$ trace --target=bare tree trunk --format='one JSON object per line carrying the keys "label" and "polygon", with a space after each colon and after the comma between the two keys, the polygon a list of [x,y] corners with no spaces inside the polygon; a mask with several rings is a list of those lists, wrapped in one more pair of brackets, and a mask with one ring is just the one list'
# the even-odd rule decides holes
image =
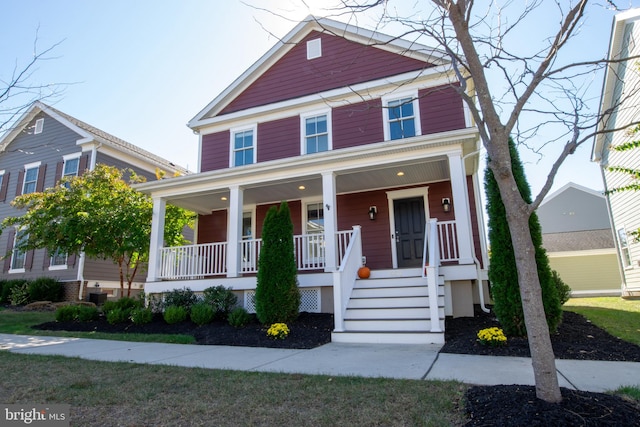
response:
{"label": "bare tree trunk", "polygon": [[545,314],[535,254],[535,250],[530,233],[529,220],[531,213],[528,205],[522,198],[518,190],[512,175],[497,180],[505,208],[514,251],[518,275],[519,287],[533,368],[536,388],[536,397],[551,403],[559,403],[562,399],[556,371],[555,359]]}

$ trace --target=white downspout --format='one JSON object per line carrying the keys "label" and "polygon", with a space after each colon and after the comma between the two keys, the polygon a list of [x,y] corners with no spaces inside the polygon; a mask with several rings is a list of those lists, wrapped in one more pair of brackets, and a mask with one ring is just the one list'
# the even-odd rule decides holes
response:
{"label": "white downspout", "polygon": [[[79,255],[77,278],[80,284],[79,288],[79,292],[78,299],[82,300],[83,289],[84,285],[84,274],[85,258],[85,254],[82,250]],[[91,150],[91,158],[89,166],[89,171],[93,171],[95,169],[97,156],[97,150],[102,146],[102,142],[98,144],[94,144]]]}

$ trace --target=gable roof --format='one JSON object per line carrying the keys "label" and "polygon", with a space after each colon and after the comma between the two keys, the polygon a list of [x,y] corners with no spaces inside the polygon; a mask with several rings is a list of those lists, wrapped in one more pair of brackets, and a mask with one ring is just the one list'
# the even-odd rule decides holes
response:
{"label": "gable roof", "polygon": [[336,36],[348,41],[401,56],[406,59],[428,64],[430,67],[444,65],[450,63],[447,55],[442,51],[413,42],[379,33],[325,18],[310,16],[301,22],[279,41],[255,63],[241,75],[193,118],[187,125],[194,130],[206,124],[235,100],[252,84],[267,73],[275,64],[313,32]]}
{"label": "gable roof", "polygon": [[588,188],[580,185],[573,182],[569,182],[562,187],[546,197],[541,203],[540,206],[542,206],[551,201],[557,197],[562,195],[566,191],[570,189],[575,189],[591,195],[596,196],[600,198],[605,199],[605,197],[603,193],[599,191]]}
{"label": "gable roof", "polygon": [[109,147],[118,152],[132,156],[148,163],[154,164],[168,172],[178,172],[182,174],[189,174],[188,170],[181,166],[177,165],[172,162],[88,124],[39,101],[35,101],[32,105],[17,121],[13,127],[0,138],[0,154],[6,149],[20,132],[27,126],[36,115],[42,112],[69,128],[80,136],[77,143],[79,145],[96,142]]}
{"label": "gable roof", "polygon": [[[610,111],[615,101],[615,90],[616,82],[619,78],[619,72],[618,68],[626,63],[615,63],[607,66],[602,89],[599,115],[603,117],[597,128],[597,132],[602,132],[615,115]],[[640,8],[635,8],[615,15],[612,24],[608,57],[610,59],[619,59],[623,55],[624,49],[625,28],[628,23],[640,19]],[[593,145],[591,159],[595,162],[599,162],[607,158],[604,154],[609,148],[607,142],[609,133],[598,133],[595,137]]]}

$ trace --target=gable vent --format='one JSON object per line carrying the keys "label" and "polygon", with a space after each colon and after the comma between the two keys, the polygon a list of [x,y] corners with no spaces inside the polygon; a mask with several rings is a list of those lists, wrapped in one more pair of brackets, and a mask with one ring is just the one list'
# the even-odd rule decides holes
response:
{"label": "gable vent", "polygon": [[307,58],[308,60],[321,57],[322,56],[321,45],[321,40],[322,39],[318,38],[317,39],[309,40],[307,43]]}
{"label": "gable vent", "polygon": [[41,119],[37,119],[35,123],[35,127],[34,134],[38,134],[42,133],[43,130],[44,120],[42,117]]}

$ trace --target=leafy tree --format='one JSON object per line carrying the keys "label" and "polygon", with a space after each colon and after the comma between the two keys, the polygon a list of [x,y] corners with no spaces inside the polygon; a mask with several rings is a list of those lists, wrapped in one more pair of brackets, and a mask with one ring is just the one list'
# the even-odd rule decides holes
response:
{"label": "leafy tree", "polygon": [[[28,238],[15,246],[22,251],[45,248],[51,253],[59,251],[69,254],[85,253],[88,258],[109,259],[118,265],[121,292],[124,296],[124,284],[127,283],[127,296],[129,296],[133,280],[148,257],[152,215],[152,201],[148,196],[134,189],[129,184],[144,181],[131,170],[123,171],[113,167],[100,165],[81,176],[62,180],[59,185],[47,189],[43,192],[26,194],[15,198],[11,205],[25,211],[24,215],[6,218],[2,224],[2,229],[12,225],[27,230]],[[183,229],[192,222],[193,214],[171,205],[166,211],[165,240],[168,245],[184,244]],[[122,177],[126,172],[129,176],[129,183]]]}
{"label": "leafy tree", "polygon": [[[507,335],[526,336],[526,330],[522,302],[519,290],[518,279],[518,274],[511,236],[506,218],[506,213],[495,178],[491,169],[487,168],[485,172],[485,187],[487,203],[489,238],[491,246],[489,273],[488,271],[495,313]],[[548,327],[554,333],[562,318],[562,309],[546,252],[542,245],[542,231],[536,213],[532,213],[529,219],[529,228],[535,249],[535,256],[542,293],[543,301]],[[523,166],[513,140],[509,139],[509,144],[512,166],[512,171],[520,194],[527,202],[531,204],[531,191],[526,178]]]}
{"label": "leafy tree", "polygon": [[283,201],[278,209],[275,205],[268,210],[265,218],[262,235],[262,247],[259,260],[255,298],[256,313],[259,321],[264,324],[269,324],[281,322],[286,323],[296,319],[299,313],[300,295],[297,280],[297,270],[295,261],[293,237],[293,229],[288,204]]}

